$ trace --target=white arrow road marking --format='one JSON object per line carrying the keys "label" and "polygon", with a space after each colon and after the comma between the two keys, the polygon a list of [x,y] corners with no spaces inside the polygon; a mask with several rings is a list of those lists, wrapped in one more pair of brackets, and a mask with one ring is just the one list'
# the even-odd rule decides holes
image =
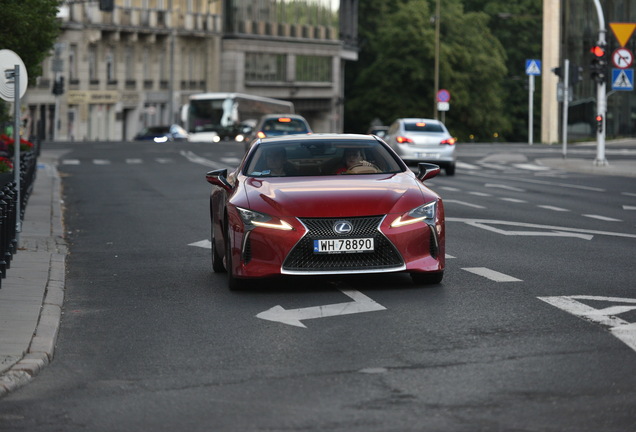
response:
{"label": "white arrow road marking", "polygon": [[[555,235],[562,236],[566,235],[588,239],[592,237],[584,234],[595,235],[601,235],[628,238],[636,238],[636,234],[589,230],[554,226],[550,226],[507,221],[479,219],[457,218],[446,218],[445,222],[459,222],[505,235],[534,235],[538,236],[547,235]],[[548,232],[533,231],[527,232],[522,231],[520,232],[499,230],[489,225],[501,225],[548,230]],[[579,233],[574,235],[571,233]]]}
{"label": "white arrow road marking", "polygon": [[206,239],[200,241],[188,244],[188,246],[200,247],[203,248],[207,249],[211,249],[211,241]]}
{"label": "white arrow road marking", "polygon": [[565,237],[570,237],[579,238],[587,240],[591,240],[593,237],[593,235],[582,234],[578,233],[573,233],[558,231],[508,231],[501,229],[496,228],[492,226],[479,222],[472,222],[467,224],[473,226],[480,228],[503,235],[510,236],[542,236]]}
{"label": "white arrow road marking", "polygon": [[475,267],[471,268],[461,268],[464,270],[478,275],[497,282],[521,282],[522,280],[513,277],[490,269],[482,267]]}
{"label": "white arrow road marking", "polygon": [[222,165],[217,162],[201,157],[190,151],[181,150],[180,154],[184,157],[190,162],[195,163],[215,169],[222,169],[227,167]]}
{"label": "white arrow road marking", "polygon": [[[628,312],[636,309],[636,299],[626,298],[574,295],[576,296],[565,296],[537,297],[541,300],[567,312],[586,320],[608,327],[612,334],[636,352],[636,323],[631,323],[616,316],[622,313]],[[595,309],[577,300],[583,300],[602,301],[622,304],[614,305],[601,309]]]}
{"label": "white arrow road marking", "polygon": [[286,310],[280,305],[275,306],[268,310],[257,314],[256,317],[261,319],[278,322],[294,326],[307,328],[301,321],[303,320],[328,317],[358,313],[386,310],[386,308],[360,292],[355,290],[340,289],[340,291],[354,300],[353,302],[335,304]]}

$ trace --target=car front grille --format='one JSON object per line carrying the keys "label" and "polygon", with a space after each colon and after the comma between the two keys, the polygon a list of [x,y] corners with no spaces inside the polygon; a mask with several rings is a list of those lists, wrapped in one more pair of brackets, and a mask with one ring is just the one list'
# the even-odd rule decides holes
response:
{"label": "car front grille", "polygon": [[[378,228],[384,216],[371,216],[373,217],[309,218],[300,218],[301,222],[305,225],[309,232],[296,244],[283,263],[283,271],[292,272],[337,272],[394,269],[401,268],[404,264],[403,259],[392,243],[380,232]],[[319,239],[344,239],[347,238],[374,238],[374,252],[332,254],[319,254],[313,252],[314,240]],[[352,224],[353,228],[352,232],[345,236],[334,233],[333,227],[336,222],[346,220]]]}

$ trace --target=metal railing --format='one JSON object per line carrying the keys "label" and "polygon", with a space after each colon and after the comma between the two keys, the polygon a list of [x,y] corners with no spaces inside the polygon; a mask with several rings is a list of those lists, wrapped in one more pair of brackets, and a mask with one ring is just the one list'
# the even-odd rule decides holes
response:
{"label": "metal railing", "polygon": [[[17,253],[18,237],[17,222],[23,220],[28,199],[32,191],[36,176],[37,160],[37,149],[22,153],[20,159],[20,194],[18,194],[17,186],[14,173],[4,173],[0,174],[0,289],[1,287],[1,279],[5,278],[13,257]],[[16,205],[19,195],[20,205]]]}

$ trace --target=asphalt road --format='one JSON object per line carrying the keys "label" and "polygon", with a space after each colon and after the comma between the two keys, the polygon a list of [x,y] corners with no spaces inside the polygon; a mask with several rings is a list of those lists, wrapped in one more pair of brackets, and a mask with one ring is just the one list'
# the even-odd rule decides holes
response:
{"label": "asphalt road", "polygon": [[[534,160],[558,154],[559,150],[540,146],[468,145],[462,147],[456,177],[440,176],[428,182],[446,201],[448,270],[441,286],[416,288],[407,275],[301,279],[291,278],[261,283],[243,292],[229,292],[224,275],[212,273],[206,241],[209,237],[207,169],[237,165],[243,147],[230,144],[56,143],[51,147],[59,150],[69,248],[65,307],[54,360],[30,384],[0,400],[0,431],[455,431],[636,431],[636,323],[636,308],[634,250],[636,239],[636,182],[632,179],[568,173],[539,165]],[[303,320],[305,328],[256,317],[275,306],[296,310],[352,302],[356,299],[381,305],[377,310]],[[582,147],[578,157],[594,151]],[[636,157],[629,150],[620,157]]]}

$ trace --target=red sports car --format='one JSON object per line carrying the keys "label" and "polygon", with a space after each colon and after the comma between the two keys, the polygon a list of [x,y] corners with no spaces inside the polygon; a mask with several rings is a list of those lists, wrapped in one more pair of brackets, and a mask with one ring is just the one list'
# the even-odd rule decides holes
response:
{"label": "red sports car", "polygon": [[422,183],[441,172],[437,165],[420,163],[418,175],[412,172],[389,146],[377,137],[368,135],[314,134],[257,139],[236,170],[230,173],[225,169],[208,172],[205,179],[214,186],[210,197],[212,258],[214,272],[228,272],[230,289],[241,288],[252,279],[283,275],[320,275],[397,272],[409,272],[416,283],[440,283],[445,269],[445,225],[442,199]]}

